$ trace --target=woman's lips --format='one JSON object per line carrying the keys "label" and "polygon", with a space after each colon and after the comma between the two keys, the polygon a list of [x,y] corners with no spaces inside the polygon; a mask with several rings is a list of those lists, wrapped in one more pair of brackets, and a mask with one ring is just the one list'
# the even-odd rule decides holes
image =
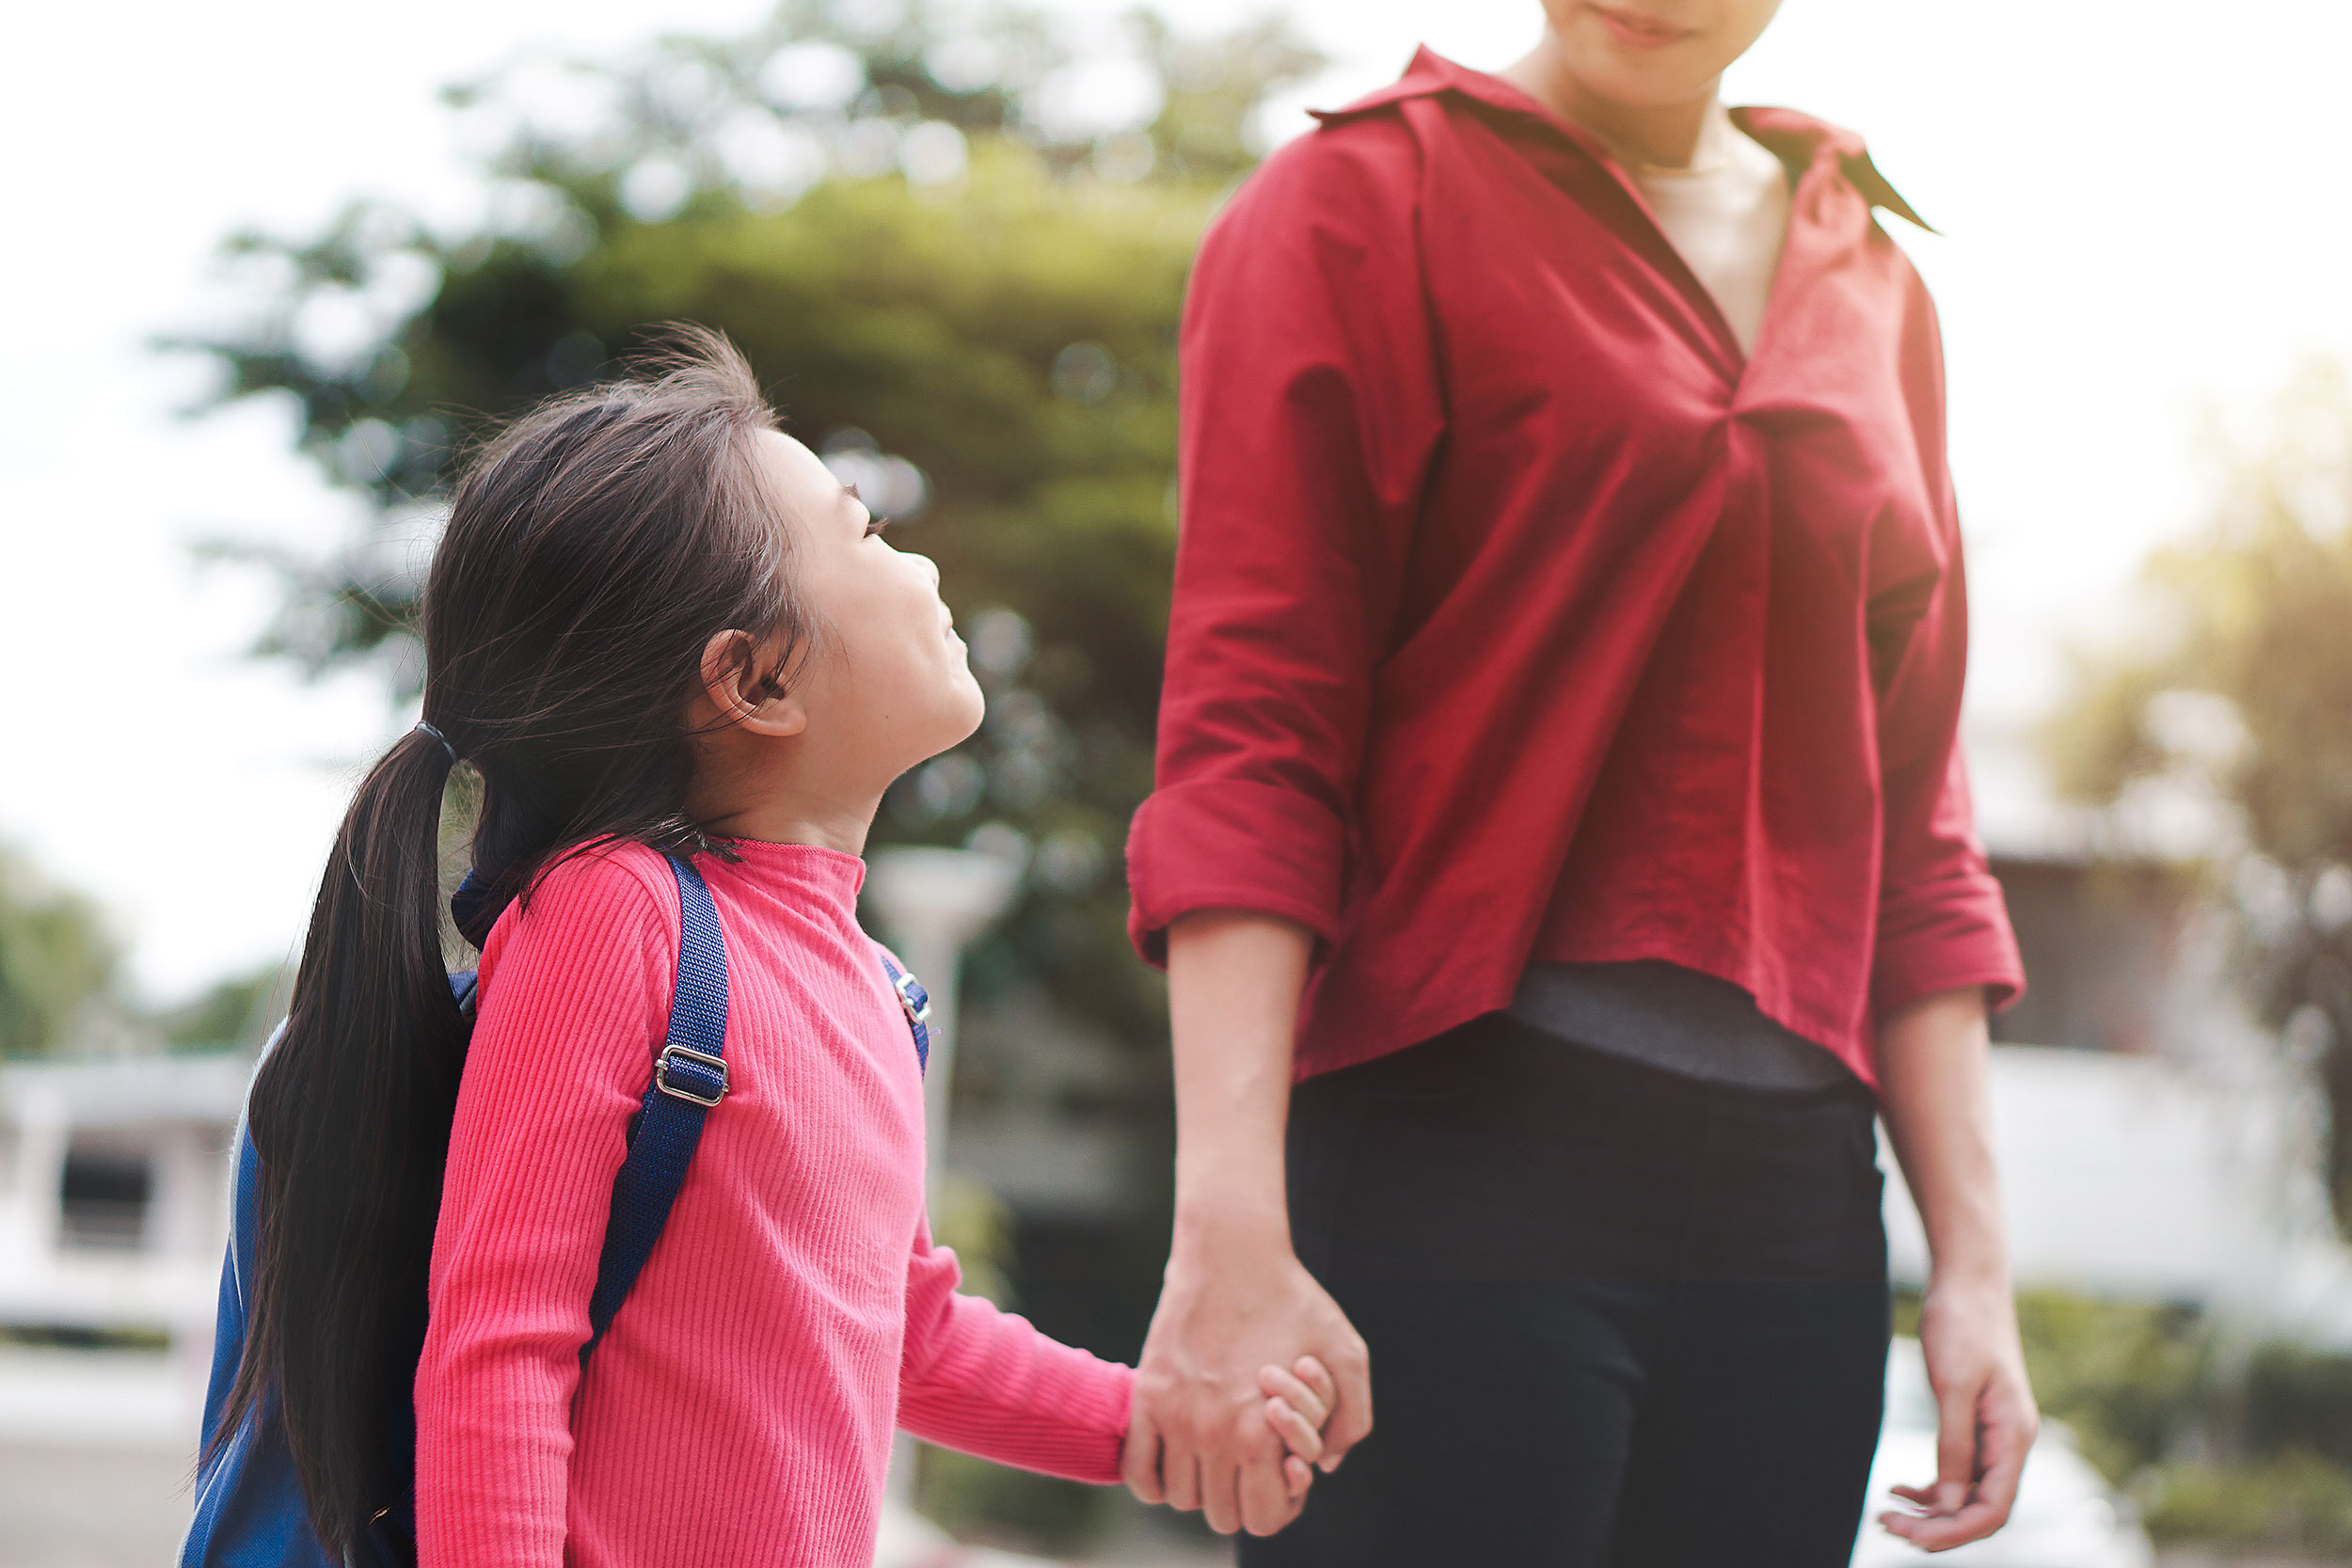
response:
{"label": "woman's lips", "polygon": [[1619,42],[1633,48],[1654,49],[1678,42],[1692,35],[1691,29],[1677,26],[1632,11],[1594,5],[1589,8]]}

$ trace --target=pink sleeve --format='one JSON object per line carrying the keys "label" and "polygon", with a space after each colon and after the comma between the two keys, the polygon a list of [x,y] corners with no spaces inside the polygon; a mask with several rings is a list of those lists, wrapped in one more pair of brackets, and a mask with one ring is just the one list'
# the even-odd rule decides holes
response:
{"label": "pink sleeve", "polygon": [[908,1272],[907,1312],[898,1425],[927,1441],[1013,1466],[1089,1482],[1116,1483],[1128,1415],[1133,1370],[1049,1338],[1019,1316],[1003,1312],[984,1299],[956,1292],[961,1272],[952,1250],[931,1244],[927,1227],[915,1238]]}
{"label": "pink sleeve", "polygon": [[658,901],[626,851],[568,862],[545,877],[525,906],[504,918],[485,954],[485,982],[455,1109],[430,1273],[430,1323],[416,1379],[418,1528],[421,1565],[561,1565],[566,1539],[569,1414],[613,1180],[626,1153],[626,1126],[645,1086],[674,984],[677,912]]}

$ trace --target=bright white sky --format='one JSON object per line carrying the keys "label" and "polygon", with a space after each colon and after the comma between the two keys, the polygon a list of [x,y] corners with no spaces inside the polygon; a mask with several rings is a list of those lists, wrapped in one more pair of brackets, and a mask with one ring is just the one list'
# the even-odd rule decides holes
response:
{"label": "bright white sky", "polygon": [[[174,416],[204,385],[195,367],[151,354],[150,336],[200,319],[214,242],[243,223],[305,230],[356,192],[386,194],[448,212],[469,189],[433,90],[540,40],[596,51],[662,29],[735,28],[761,13],[761,0],[408,0],[395,10],[291,0],[220,0],[204,7],[93,1],[28,8],[12,19],[0,138],[15,149],[0,292],[14,307],[0,410],[0,833],[114,911],[149,993],[165,998],[292,951],[352,775],[398,722],[365,681],[310,686],[239,658],[269,603],[258,580],[191,563],[189,543],[215,533],[318,540],[351,510],[291,453],[289,411],[257,405],[191,422]],[[1788,103],[1864,130],[1883,170],[1948,238],[1902,234],[1940,299],[1949,350],[1955,464],[1970,531],[1977,631],[1971,724],[1992,819],[2030,808],[2011,739],[2060,689],[2065,644],[2113,623],[2145,551],[2198,515],[2211,411],[2247,417],[2305,354],[2352,354],[2342,61],[2352,57],[2352,7],[2336,0],[2101,3],[2086,0],[1792,0],[1726,87],[1732,101]],[[1393,75],[1419,39],[1472,66],[1505,64],[1535,35],[1537,0],[1291,0],[1301,24],[1343,63],[1303,102],[1338,103]],[[1243,0],[1188,0],[1177,8],[1193,27],[1263,9]]]}

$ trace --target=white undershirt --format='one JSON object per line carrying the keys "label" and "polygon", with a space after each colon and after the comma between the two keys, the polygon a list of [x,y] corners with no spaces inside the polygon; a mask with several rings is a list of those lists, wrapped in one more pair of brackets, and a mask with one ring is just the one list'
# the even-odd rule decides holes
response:
{"label": "white undershirt", "polygon": [[1690,168],[1629,164],[1628,171],[1648,203],[1661,230],[1724,314],[1744,351],[1752,352],[1763,321],[1788,222],[1790,197],[1785,167],[1773,154],[1738,129],[1719,104],[1705,122]]}

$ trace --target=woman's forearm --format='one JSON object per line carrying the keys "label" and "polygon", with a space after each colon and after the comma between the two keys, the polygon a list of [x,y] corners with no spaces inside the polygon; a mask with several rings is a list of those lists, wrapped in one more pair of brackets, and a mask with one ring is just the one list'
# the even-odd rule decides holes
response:
{"label": "woman's forearm", "polygon": [[1916,1511],[1881,1514],[1886,1528],[1924,1550],[1939,1551],[1987,1536],[2007,1520],[2039,1425],[2018,1334],[1991,1129],[1988,1034],[1982,990],[1973,986],[1926,998],[1882,1021],[1878,1046],[1882,1112],[1927,1235],[1931,1272],[1920,1309],[1918,1338],[1939,1416],[1935,1481],[1895,1488]]}
{"label": "woman's forearm", "polygon": [[1373,1427],[1369,1357],[1363,1339],[1294,1254],[1287,1215],[1284,1146],[1296,1014],[1313,945],[1310,932],[1289,921],[1246,911],[1214,910],[1190,912],[1169,924],[1168,942],[1178,1126],[1175,1234],[1161,1296],[1137,1370],[1121,1468],[1140,1497],[1204,1511],[1214,1528],[1268,1533],[1294,1518],[1301,1502],[1283,1470],[1284,1449],[1264,1419],[1260,1370],[1312,1356],[1329,1370],[1337,1388],[1320,1462],[1328,1468]]}
{"label": "woman's forearm", "polygon": [[1981,989],[1973,987],[1926,997],[1882,1021],[1879,1042],[1880,1094],[1888,1133],[1926,1232],[1934,1275],[1940,1279],[1986,1285],[2007,1293],[2010,1276],[1998,1180],[1993,1152],[1988,1077],[1989,1039]]}
{"label": "woman's forearm", "polygon": [[1168,957],[1178,1133],[1176,1166],[1176,1240],[1180,1249],[1203,1230],[1242,1231],[1288,1246],[1283,1151],[1296,1015],[1311,951],[1312,935],[1291,921],[1251,911],[1215,910],[1187,912],[1168,928]]}

